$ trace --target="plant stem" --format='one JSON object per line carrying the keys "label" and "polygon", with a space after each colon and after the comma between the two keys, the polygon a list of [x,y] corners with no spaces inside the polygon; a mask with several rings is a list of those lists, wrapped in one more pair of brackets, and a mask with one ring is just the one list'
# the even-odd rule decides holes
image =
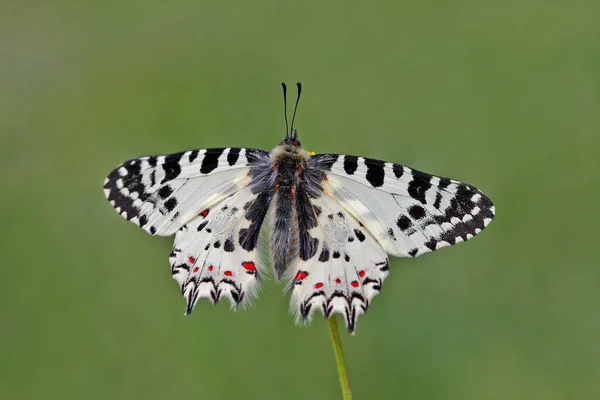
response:
{"label": "plant stem", "polygon": [[328,324],[334,350],[337,367],[343,398],[343,400],[351,400],[352,396],[347,375],[346,368],[339,335],[336,317],[336,315],[332,315],[328,320]]}

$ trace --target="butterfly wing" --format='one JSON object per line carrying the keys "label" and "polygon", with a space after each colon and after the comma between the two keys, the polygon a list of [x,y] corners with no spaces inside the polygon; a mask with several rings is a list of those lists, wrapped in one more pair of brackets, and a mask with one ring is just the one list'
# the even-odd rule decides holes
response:
{"label": "butterfly wing", "polygon": [[366,311],[372,298],[379,292],[388,273],[388,255],[413,257],[470,239],[486,227],[494,217],[495,209],[491,201],[476,188],[452,179],[438,177],[392,163],[346,155],[321,154],[313,156],[308,160],[306,170],[323,172],[311,175],[322,177],[319,184],[313,181],[312,186],[320,186],[320,193],[307,200],[311,204],[302,208],[310,210],[299,217],[299,224],[310,229],[300,230],[300,257],[294,267],[291,279],[291,305],[300,320],[310,320],[314,311],[319,308],[327,318],[333,313],[342,313],[350,332],[354,332],[358,316]]}
{"label": "butterfly wing", "polygon": [[186,314],[191,312],[199,298],[205,297],[216,303],[221,297],[227,297],[237,306],[257,291],[261,272],[256,249],[261,226],[268,208],[268,199],[252,187],[251,167],[268,159],[268,153],[255,149],[225,148],[221,149],[203,149],[163,156],[142,157],[125,162],[110,173],[105,182],[104,188],[106,197],[120,214],[153,235],[168,236],[176,233],[174,246],[169,259],[173,277],[178,283],[187,302]]}
{"label": "butterfly wing", "polygon": [[125,218],[141,227],[152,235],[165,236],[173,235],[185,224],[193,219],[203,210],[211,207],[242,188],[242,181],[248,173],[249,166],[268,155],[265,151],[255,149],[233,148],[215,148],[189,151],[169,155],[143,157],[127,161],[119,166],[109,174],[104,183],[104,192],[113,207]]}
{"label": "butterfly wing", "polygon": [[335,200],[324,195],[310,200],[314,214],[307,218],[316,220],[306,232],[300,233],[306,237],[300,237],[301,244],[311,242],[316,244],[315,250],[307,252],[300,251],[300,256],[294,267],[291,279],[291,307],[298,320],[310,320],[315,310],[320,310],[327,317],[334,313],[343,314],[349,332],[354,332],[358,316],[366,311],[372,298],[380,291],[383,281],[388,276],[388,260],[386,252],[378,241],[350,214]]}
{"label": "butterfly wing", "polygon": [[386,252],[394,256],[413,257],[470,239],[486,228],[495,216],[495,208],[491,200],[475,187],[452,179],[434,176],[397,164],[366,158],[347,155],[320,154],[312,157],[308,160],[309,165],[326,170],[326,180],[323,184],[323,191],[337,202],[355,218],[360,221],[380,244]]}
{"label": "butterfly wing", "polygon": [[[250,186],[246,185],[243,189],[229,196],[213,208],[204,210],[201,214],[180,229],[176,234],[173,250],[170,257],[173,278],[177,281],[187,302],[187,314],[191,312],[199,298],[205,297],[216,303],[223,297],[228,297],[234,307],[257,292],[259,281],[263,274],[262,264],[257,261],[257,245],[258,237],[268,206],[265,202],[264,196],[253,194]],[[250,179],[245,179],[243,183],[249,183]]]}

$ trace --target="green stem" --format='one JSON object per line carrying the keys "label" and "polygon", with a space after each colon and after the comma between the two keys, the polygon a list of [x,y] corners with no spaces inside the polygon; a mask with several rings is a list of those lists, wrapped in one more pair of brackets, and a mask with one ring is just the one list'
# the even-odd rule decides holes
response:
{"label": "green stem", "polygon": [[333,346],[342,393],[343,397],[343,400],[351,400],[352,396],[347,375],[346,368],[339,335],[336,317],[337,316],[333,315],[328,319],[328,324]]}

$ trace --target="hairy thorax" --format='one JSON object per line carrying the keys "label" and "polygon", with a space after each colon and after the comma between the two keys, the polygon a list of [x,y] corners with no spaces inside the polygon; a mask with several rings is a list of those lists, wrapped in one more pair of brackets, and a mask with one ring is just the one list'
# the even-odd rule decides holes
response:
{"label": "hairy thorax", "polygon": [[289,159],[293,160],[297,165],[301,165],[305,162],[310,158],[310,154],[300,146],[296,146],[292,144],[281,144],[273,149],[270,155],[271,160],[276,164],[277,164],[284,160]]}

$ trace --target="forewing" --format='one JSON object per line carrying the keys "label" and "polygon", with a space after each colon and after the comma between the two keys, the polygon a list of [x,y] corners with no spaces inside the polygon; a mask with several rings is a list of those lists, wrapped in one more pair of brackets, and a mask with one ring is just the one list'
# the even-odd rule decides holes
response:
{"label": "forewing", "polygon": [[104,184],[104,192],[113,207],[126,219],[138,225],[152,235],[169,236],[176,232],[185,224],[195,218],[202,210],[212,207],[243,187],[242,182],[248,173],[249,167],[258,160],[268,156],[266,152],[255,149],[233,148],[216,148],[195,150],[163,156],[148,156],[126,161],[110,173]]}
{"label": "forewing", "polygon": [[173,250],[170,257],[173,278],[177,281],[187,302],[186,313],[190,313],[200,298],[208,298],[215,304],[221,297],[227,297],[235,307],[239,305],[257,292],[263,269],[257,259],[257,241],[261,226],[267,209],[260,195],[253,194],[248,185],[241,190],[229,196],[215,207],[203,210],[198,216],[180,229],[176,234]]}
{"label": "forewing", "polygon": [[[315,310],[320,310],[327,317],[335,313],[343,314],[348,330],[353,333],[355,329],[358,316],[366,311],[372,298],[380,291],[383,281],[388,276],[388,261],[386,252],[373,236],[335,200],[324,195],[318,198],[311,199],[310,209],[314,215],[304,218],[314,218],[317,223],[309,224],[310,228],[300,232],[300,256],[292,271],[291,282],[291,308],[296,314],[299,321],[311,319]],[[311,243],[313,250],[303,251],[302,244]]]}
{"label": "forewing", "polygon": [[322,186],[325,193],[337,201],[354,217],[363,224],[389,254],[397,256],[413,257],[470,239],[486,228],[495,216],[495,208],[491,200],[475,187],[452,179],[435,176],[393,163],[349,155],[319,154],[310,158],[308,164],[315,168],[320,168],[326,171],[326,180]]}

